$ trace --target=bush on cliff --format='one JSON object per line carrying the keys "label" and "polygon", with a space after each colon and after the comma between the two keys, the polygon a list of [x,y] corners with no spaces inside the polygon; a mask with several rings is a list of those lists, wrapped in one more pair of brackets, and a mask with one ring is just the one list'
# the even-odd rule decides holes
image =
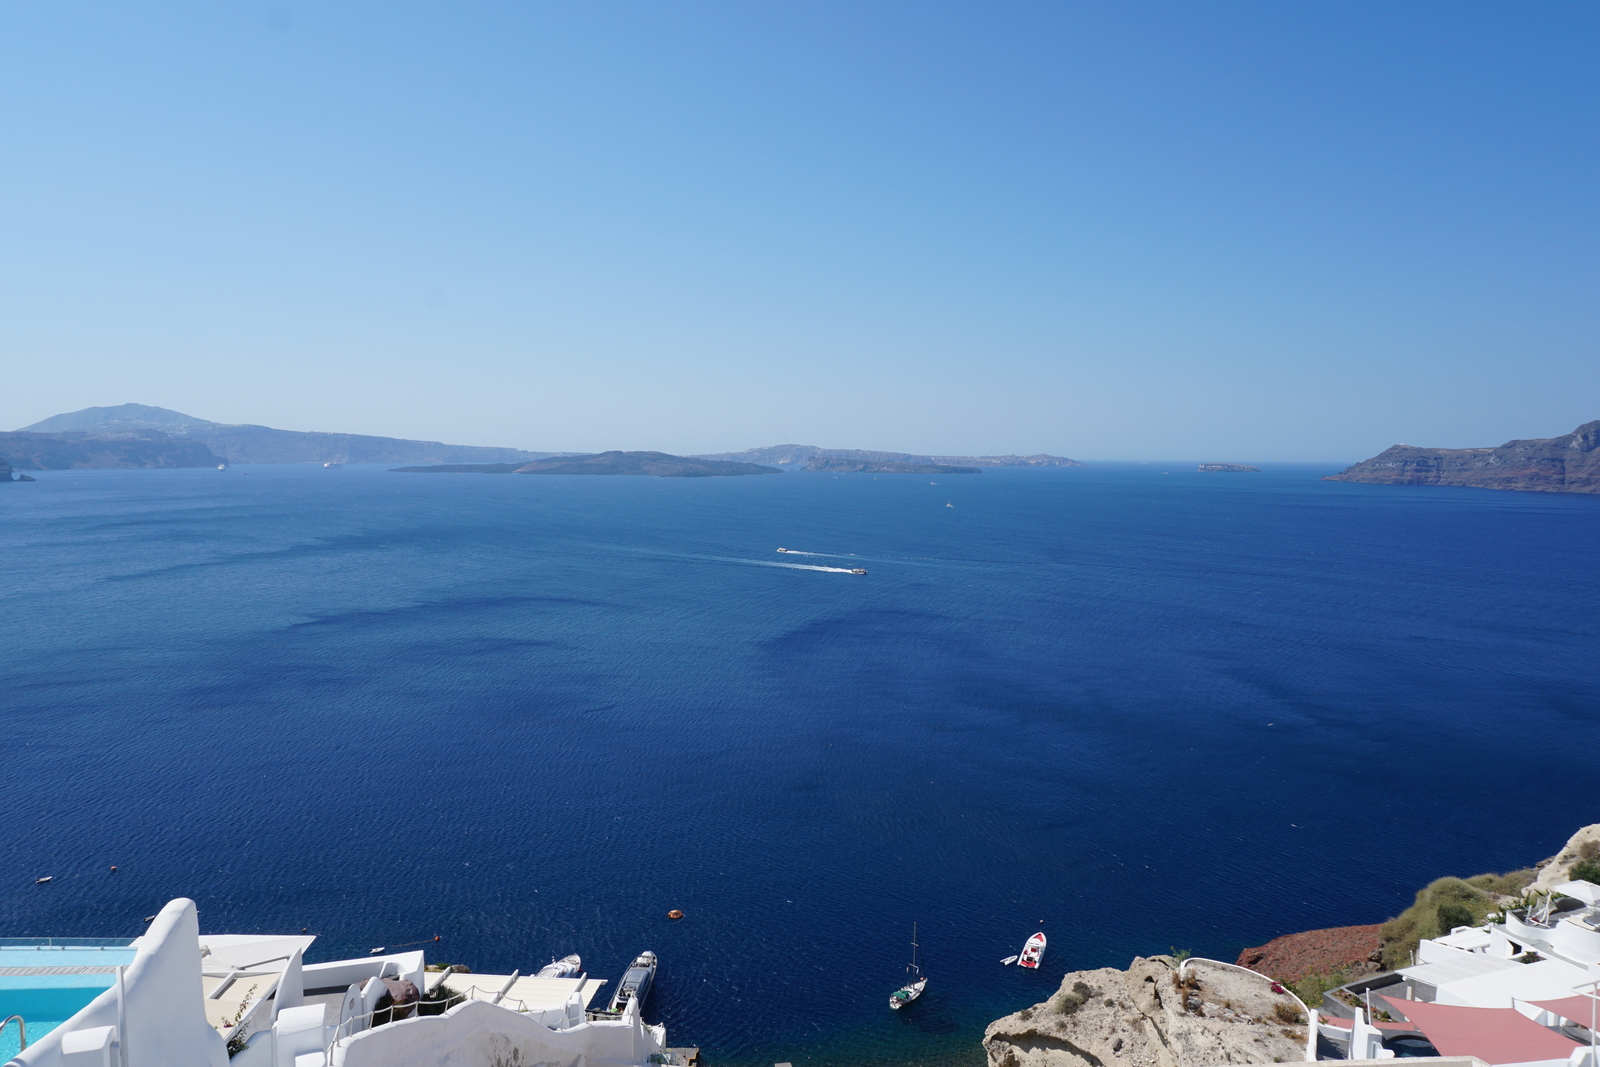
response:
{"label": "bush on cliff", "polygon": [[1505,875],[1485,874],[1468,879],[1449,877],[1438,879],[1417,893],[1414,905],[1381,926],[1383,965],[1390,970],[1409,965],[1420,940],[1445,935],[1454,927],[1482,925],[1496,908],[1496,897],[1517,895],[1533,880],[1534,871],[1516,871]]}
{"label": "bush on cliff", "polygon": [[1073,1014],[1096,994],[1094,990],[1081,980],[1073,983],[1071,991],[1060,995],[1057,999],[1055,1007],[1060,1014],[1067,1015]]}
{"label": "bush on cliff", "polygon": [[1307,1005],[1315,1010],[1321,1003],[1325,993],[1347,983],[1352,978],[1349,968],[1342,968],[1330,973],[1320,974],[1309,974],[1292,983],[1288,983],[1288,987]]}
{"label": "bush on cliff", "polygon": [[1593,885],[1600,886],[1600,861],[1586,860],[1578,863],[1573,866],[1569,874],[1569,879],[1575,881],[1579,880],[1588,882]]}

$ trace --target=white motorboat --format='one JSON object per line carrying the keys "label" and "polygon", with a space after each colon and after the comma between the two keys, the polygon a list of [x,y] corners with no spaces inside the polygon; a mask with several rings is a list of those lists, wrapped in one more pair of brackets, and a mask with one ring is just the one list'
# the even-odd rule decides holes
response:
{"label": "white motorboat", "polygon": [[579,954],[571,954],[559,960],[554,960],[548,965],[542,968],[537,972],[536,977],[547,978],[569,978],[578,976],[581,972],[582,963]]}
{"label": "white motorboat", "polygon": [[1010,965],[1016,963],[1019,958],[1016,954],[1005,958],[1000,961],[1001,965]]}
{"label": "white motorboat", "polygon": [[650,990],[658,963],[656,955],[653,951],[646,951],[636,958],[625,973],[611,1002],[608,1010],[613,1014],[620,1013],[630,1000],[638,1004],[641,1010]]}
{"label": "white motorboat", "polygon": [[1035,933],[1027,940],[1018,962],[1018,966],[1031,969],[1037,969],[1047,944],[1046,935],[1041,931]]}
{"label": "white motorboat", "polygon": [[891,1009],[898,1010],[920,997],[926,988],[927,978],[922,974],[917,961],[918,944],[917,939],[917,928],[914,922],[911,963],[907,967],[908,981],[890,995],[889,1002]]}

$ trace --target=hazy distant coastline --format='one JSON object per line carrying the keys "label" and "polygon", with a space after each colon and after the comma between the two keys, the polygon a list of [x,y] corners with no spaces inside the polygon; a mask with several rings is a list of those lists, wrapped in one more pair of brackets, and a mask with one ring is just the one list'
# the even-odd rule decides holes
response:
{"label": "hazy distant coastline", "polygon": [[556,454],[508,448],[460,445],[353,434],[293,431],[248,424],[221,424],[163,408],[134,403],[109,407],[93,407],[44,419],[13,433],[0,433],[0,456],[17,469],[64,469],[90,467],[193,467],[219,464],[292,463],[524,463]]}
{"label": "hazy distant coastline", "polygon": [[747,463],[698,459],[651,451],[609,451],[596,454],[548,457],[519,466],[512,464],[451,464],[394,468],[397,473],[471,473],[537,475],[607,475],[673,477],[707,477],[776,474],[781,472],[773,467]]}
{"label": "hazy distant coastline", "polygon": [[13,432],[0,432],[0,460],[19,470],[180,467],[276,463],[396,463],[409,465],[405,472],[458,473],[651,474],[668,478],[765,473],[784,466],[844,473],[976,473],[978,468],[1029,466],[1078,467],[1081,462],[1057,456],[933,456],[891,452],[827,449],[804,445],[781,445],[729,453],[678,456],[660,452],[542,452],[341,433],[292,431],[251,424],[222,424],[161,407],[129,403],[110,407],[92,407],[52,416]]}
{"label": "hazy distant coastline", "polygon": [[863,450],[828,449],[810,445],[782,444],[735,452],[695,455],[697,459],[732,461],[782,466],[801,466],[815,470],[832,470],[882,468],[887,465],[951,468],[956,467],[1020,467],[1025,466],[1078,467],[1086,465],[1077,460],[1044,454],[1031,455],[946,456]]}

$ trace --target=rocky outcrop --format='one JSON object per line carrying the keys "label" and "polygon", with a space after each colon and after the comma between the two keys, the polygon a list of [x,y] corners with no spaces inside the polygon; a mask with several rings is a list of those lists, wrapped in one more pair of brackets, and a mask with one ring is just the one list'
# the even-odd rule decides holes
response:
{"label": "rocky outcrop", "polygon": [[1243,950],[1236,963],[1283,983],[1291,984],[1311,975],[1330,975],[1343,972],[1353,979],[1380,972],[1382,957],[1381,923],[1314,930],[1280,936],[1263,945]]}
{"label": "rocky outcrop", "polygon": [[113,434],[0,432],[0,460],[19,470],[59,470],[79,468],[133,468],[214,466],[219,458],[200,442],[154,430],[138,430]]}
{"label": "rocky outcrop", "polygon": [[1495,448],[1447,449],[1397,445],[1326,480],[1405,485],[1441,485],[1531,491],[1600,493],[1600,420],[1584,424],[1565,436],[1548,439],[1514,440]]}
{"label": "rocky outcrop", "polygon": [[1594,861],[1600,858],[1600,824],[1592,824],[1582,828],[1575,833],[1557,855],[1536,865],[1538,876],[1529,889],[1536,892],[1543,892],[1569,881],[1572,868],[1581,861]]}
{"label": "rocky outcrop", "polygon": [[1202,1067],[1208,1065],[1304,1061],[1308,1023],[1297,1000],[1275,990],[1270,978],[1206,960],[1191,960],[1180,966],[1170,957],[1135,958],[1126,971],[1109,968],[1068,973],[1052,999],[991,1023],[983,1041],[990,1067]]}

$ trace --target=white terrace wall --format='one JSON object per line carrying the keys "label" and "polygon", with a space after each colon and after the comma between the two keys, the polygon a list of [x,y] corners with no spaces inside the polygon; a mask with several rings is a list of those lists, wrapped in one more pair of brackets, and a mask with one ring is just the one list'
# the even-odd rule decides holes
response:
{"label": "white terrace wall", "polygon": [[122,1033],[117,990],[114,985],[71,1018],[10,1061],[7,1067],[63,1067],[61,1040],[70,1032],[116,1025],[125,1044],[125,1067],[227,1067],[225,1040],[205,1019],[196,906],[192,900],[178,898],[166,905],[150,925],[124,978],[126,1032]]}
{"label": "white terrace wall", "polygon": [[646,1064],[650,1055],[664,1051],[640,1021],[632,1004],[621,1022],[584,1023],[566,1030],[553,1030],[517,1012],[481,1001],[466,1001],[442,1015],[403,1020],[365,1031],[334,1046],[333,1067],[492,1067],[496,1065],[560,1065],[564,1067],[605,1067]]}

